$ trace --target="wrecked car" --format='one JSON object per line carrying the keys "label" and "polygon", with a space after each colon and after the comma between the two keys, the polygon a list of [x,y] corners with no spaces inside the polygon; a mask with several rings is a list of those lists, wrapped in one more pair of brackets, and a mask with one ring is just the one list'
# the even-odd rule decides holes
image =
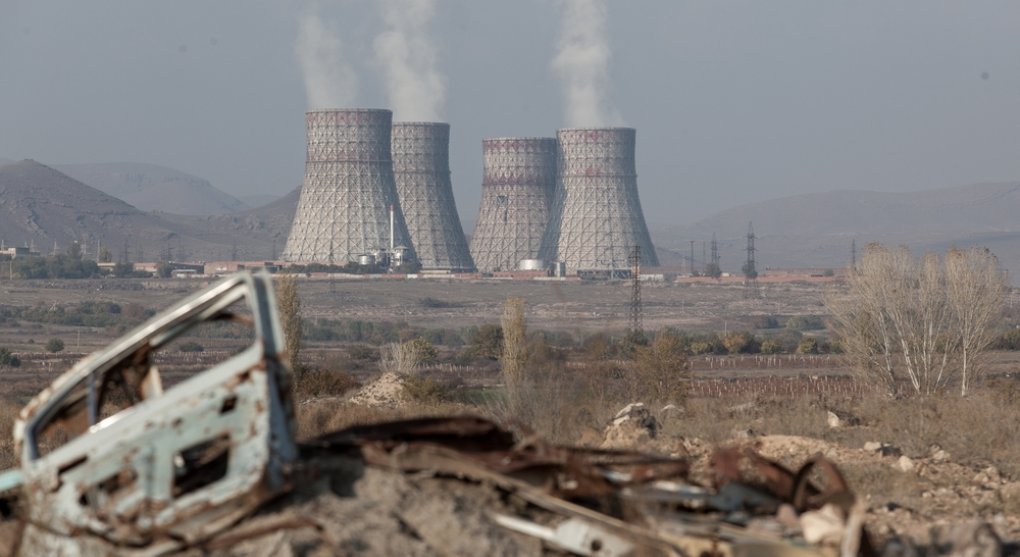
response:
{"label": "wrecked car", "polygon": [[[5,493],[16,492],[23,524],[19,555],[84,555],[142,553],[155,554],[193,542],[226,527],[287,487],[289,470],[296,456],[292,405],[289,396],[289,369],[270,276],[265,273],[235,275],[189,297],[122,337],[104,350],[89,355],[40,393],[21,411],[13,432],[21,468],[0,476]],[[165,390],[155,355],[198,323],[227,320],[251,331],[251,345],[209,369]]]}

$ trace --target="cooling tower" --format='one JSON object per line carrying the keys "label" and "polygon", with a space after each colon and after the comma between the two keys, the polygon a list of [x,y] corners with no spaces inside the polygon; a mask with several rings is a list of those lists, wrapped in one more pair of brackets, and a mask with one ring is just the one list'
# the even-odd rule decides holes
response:
{"label": "cooling tower", "polygon": [[306,114],[307,152],[304,180],[295,217],[283,256],[284,260],[293,261],[345,264],[357,260],[358,256],[390,245],[389,206],[394,205],[394,245],[402,245],[412,248],[397,196],[390,153],[392,114],[387,110],[369,109],[312,110]]}
{"label": "cooling tower", "polygon": [[479,270],[484,272],[516,270],[520,261],[538,257],[549,214],[549,209],[556,180],[556,140],[552,138],[494,138],[483,140],[483,191],[478,217],[471,243],[471,253]]}
{"label": "cooling tower", "polygon": [[635,157],[635,130],[631,128],[605,128],[601,129],[562,129],[557,132],[557,185],[540,257],[548,261],[564,261],[569,274],[581,270],[629,269],[628,257],[635,245],[640,246],[642,265],[659,266],[643,215],[637,189]]}
{"label": "cooling tower", "polygon": [[450,125],[443,123],[394,123],[392,130],[392,148],[393,166],[397,192],[404,217],[418,260],[424,269],[473,270],[474,266],[457,212],[451,184],[448,152]]}

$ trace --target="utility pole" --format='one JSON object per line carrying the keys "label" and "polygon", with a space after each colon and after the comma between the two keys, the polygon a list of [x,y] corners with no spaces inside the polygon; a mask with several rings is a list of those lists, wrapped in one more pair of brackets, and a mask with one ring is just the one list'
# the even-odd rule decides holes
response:
{"label": "utility pole", "polygon": [[856,268],[856,241],[854,237],[851,244],[851,264],[850,269],[853,270]]}
{"label": "utility pole", "polygon": [[630,329],[631,335],[635,338],[643,332],[642,321],[642,310],[641,287],[640,275],[641,253],[640,245],[635,245],[631,251],[630,256],[632,287],[632,291],[630,307]]}

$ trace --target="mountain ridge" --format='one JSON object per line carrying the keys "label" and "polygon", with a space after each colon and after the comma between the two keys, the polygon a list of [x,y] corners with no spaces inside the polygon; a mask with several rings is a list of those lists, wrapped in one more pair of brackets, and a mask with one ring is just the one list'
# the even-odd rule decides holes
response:
{"label": "mountain ridge", "polygon": [[208,215],[243,211],[250,207],[235,197],[214,187],[208,180],[171,168],[154,164],[125,162],[107,162],[103,163],[56,164],[51,167],[79,181],[127,202],[144,211],[156,211],[187,215]]}

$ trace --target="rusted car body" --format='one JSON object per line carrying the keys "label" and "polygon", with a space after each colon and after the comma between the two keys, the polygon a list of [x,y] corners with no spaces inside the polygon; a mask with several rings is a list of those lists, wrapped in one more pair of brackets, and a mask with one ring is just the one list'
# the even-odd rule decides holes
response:
{"label": "rusted car body", "polygon": [[[297,455],[289,380],[289,367],[269,274],[248,273],[232,276],[168,309],[104,349],[85,358],[37,396],[22,410],[13,432],[22,467],[0,476],[0,487],[18,491],[24,527],[17,550],[19,555],[154,555],[185,546],[223,529],[267,499],[287,489],[289,472]],[[153,355],[198,324],[212,321],[231,321],[251,329],[251,344],[226,360],[165,390]]]}

